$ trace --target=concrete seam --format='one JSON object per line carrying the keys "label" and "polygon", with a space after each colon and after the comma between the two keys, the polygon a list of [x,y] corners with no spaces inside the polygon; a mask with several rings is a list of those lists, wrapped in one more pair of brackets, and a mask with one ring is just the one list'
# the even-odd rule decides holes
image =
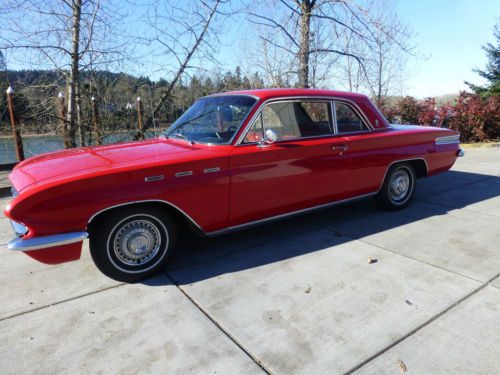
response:
{"label": "concrete seam", "polygon": [[187,291],[166,272],[164,273],[180,291],[198,310],[210,320],[213,324],[241,350],[258,366],[263,370],[266,374],[273,375],[273,372],[265,366],[261,360],[254,354],[239,340],[233,335],[206,309],[193,298]]}
{"label": "concrete seam", "polygon": [[405,335],[394,342],[388,345],[381,350],[376,353],[363,361],[359,364],[344,373],[347,374],[351,374],[385,353],[394,347],[407,339],[439,318],[472,296],[476,294],[490,284],[495,279],[500,276],[500,274],[498,274],[477,288],[468,293],[464,296],[458,300],[442,311],[430,318],[426,321],[415,328],[411,330]]}
{"label": "concrete seam", "polygon": [[35,308],[31,310],[25,311],[12,315],[6,317],[0,318],[0,322],[10,319],[14,318],[31,313],[48,308],[54,306],[75,300],[81,298],[89,296],[115,288],[125,285],[125,283],[121,283],[119,284],[108,287],[80,295],[62,300],[46,305]]}
{"label": "concrete seam", "polygon": [[500,286],[494,285],[493,282],[495,280],[498,278],[500,278],[500,272],[499,274],[488,282],[489,285],[497,289],[500,289]]}

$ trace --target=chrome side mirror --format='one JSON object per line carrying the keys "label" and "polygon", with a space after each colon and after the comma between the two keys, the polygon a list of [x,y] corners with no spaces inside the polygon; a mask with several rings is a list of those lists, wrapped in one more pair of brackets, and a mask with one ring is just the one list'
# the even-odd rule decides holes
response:
{"label": "chrome side mirror", "polygon": [[274,130],[270,129],[266,129],[264,133],[264,137],[263,142],[268,145],[273,144],[278,138],[277,134]]}

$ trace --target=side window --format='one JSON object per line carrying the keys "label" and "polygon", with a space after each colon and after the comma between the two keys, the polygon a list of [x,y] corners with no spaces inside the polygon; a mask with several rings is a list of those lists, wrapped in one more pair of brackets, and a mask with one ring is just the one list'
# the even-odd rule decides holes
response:
{"label": "side window", "polygon": [[300,130],[303,137],[325,135],[332,133],[331,108],[331,102],[301,102],[298,111],[298,118],[300,118],[299,125]]}
{"label": "side window", "polygon": [[364,131],[368,130],[368,129],[361,119],[353,109],[347,105],[342,103],[336,102],[336,117],[338,132],[341,133],[346,133]]}
{"label": "side window", "polygon": [[263,138],[262,118],[262,114],[259,114],[258,118],[256,120],[248,132],[243,142],[243,143],[247,143],[260,142]]}
{"label": "side window", "polygon": [[262,113],[263,126],[264,130],[271,129],[278,135],[278,140],[297,138],[301,136],[297,121],[296,120],[294,114],[294,102],[280,102],[278,103],[271,103],[263,108]]}
{"label": "side window", "polygon": [[306,101],[302,102],[296,101],[290,101],[288,102],[279,102],[266,105],[262,110],[261,114],[247,134],[244,141],[245,143],[261,141],[263,135],[263,131],[270,129],[276,132],[279,140],[325,135],[332,134],[331,102],[322,102]]}

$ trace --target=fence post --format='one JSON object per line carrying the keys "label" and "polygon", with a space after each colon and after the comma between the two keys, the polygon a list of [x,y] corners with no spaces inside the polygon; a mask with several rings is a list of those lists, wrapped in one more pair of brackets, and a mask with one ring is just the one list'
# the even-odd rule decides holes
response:
{"label": "fence post", "polygon": [[92,116],[92,127],[95,133],[96,137],[96,144],[98,145],[102,145],[101,129],[100,128],[98,122],[98,113],[96,100],[95,96],[91,96]]}
{"label": "fence post", "polygon": [[13,100],[13,96],[14,90],[10,85],[6,91],[11,124],[14,139],[16,150],[16,154],[19,161],[23,161],[25,159],[22,140],[21,136],[20,131],[16,126],[16,119],[14,109],[15,111]]}
{"label": "fence post", "polygon": [[142,102],[140,96],[138,96],[136,100],[137,109],[138,121],[138,127],[140,135],[140,139],[144,140],[145,138],[143,128],[143,117],[142,119],[143,113],[143,107]]}
{"label": "fence post", "polygon": [[65,116],[66,116],[65,105],[65,97],[63,93],[64,92],[59,92],[58,97],[59,104],[60,108],[60,119],[63,130],[63,136],[64,146],[66,149],[71,148],[71,144],[68,132],[68,125]]}

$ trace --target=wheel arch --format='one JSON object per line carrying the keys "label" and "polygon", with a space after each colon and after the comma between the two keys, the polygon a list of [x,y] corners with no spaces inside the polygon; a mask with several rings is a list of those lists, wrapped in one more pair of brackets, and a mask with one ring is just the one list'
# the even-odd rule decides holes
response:
{"label": "wheel arch", "polygon": [[417,158],[419,159],[412,159],[405,162],[409,163],[413,168],[417,179],[418,178],[424,178],[428,176],[428,168],[426,160],[422,158]]}
{"label": "wheel arch", "polygon": [[169,202],[161,200],[146,200],[142,201],[136,201],[119,204],[107,207],[97,212],[90,217],[87,223],[87,228],[90,234],[92,225],[96,223],[98,220],[115,211],[126,207],[135,206],[150,206],[159,207],[171,215],[179,224],[183,224],[194,230],[199,234],[205,235],[204,230],[184,211],[175,205]]}
{"label": "wheel arch", "polygon": [[406,163],[411,165],[414,170],[416,178],[427,177],[428,173],[428,167],[427,162],[424,158],[420,157],[421,158],[416,158],[396,160],[390,163],[387,167],[382,180],[379,187],[378,192],[380,192],[386,180],[389,171],[392,167],[397,165]]}

